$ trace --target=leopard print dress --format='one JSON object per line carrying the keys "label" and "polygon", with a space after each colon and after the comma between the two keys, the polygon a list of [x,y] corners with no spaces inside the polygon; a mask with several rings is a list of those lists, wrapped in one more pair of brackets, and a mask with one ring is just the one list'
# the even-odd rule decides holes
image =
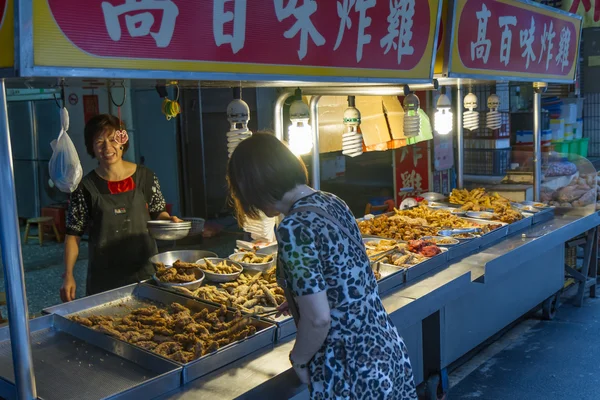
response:
{"label": "leopard print dress", "polygon": [[[309,364],[311,381],[310,390],[310,399],[417,399],[412,369],[406,347],[385,310],[378,293],[377,283],[364,249],[356,246],[333,222],[314,212],[303,211],[288,215],[278,227],[279,265],[282,269],[288,287],[295,296],[309,295],[326,290],[331,311],[331,327],[325,342]],[[334,195],[322,192],[300,199],[291,209],[309,206],[320,208],[336,220],[358,239],[362,240],[356,221],[345,203]]]}

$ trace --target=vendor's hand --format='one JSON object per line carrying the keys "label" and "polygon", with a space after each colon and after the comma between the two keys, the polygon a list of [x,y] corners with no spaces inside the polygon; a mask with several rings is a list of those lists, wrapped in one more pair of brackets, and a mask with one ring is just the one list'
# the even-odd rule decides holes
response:
{"label": "vendor's hand", "polygon": [[290,314],[288,302],[286,301],[277,307],[278,313],[276,314],[276,318],[277,318],[283,315],[284,316],[289,316]]}
{"label": "vendor's hand", "polygon": [[74,300],[76,296],[76,283],[74,278],[72,274],[68,274],[64,276],[63,284],[60,290],[60,297],[63,302],[68,302]]}
{"label": "vendor's hand", "polygon": [[310,385],[310,380],[309,369],[307,368],[300,368],[294,367],[294,369],[298,377],[303,384]]}
{"label": "vendor's hand", "polygon": [[171,216],[170,219],[171,221],[175,223],[179,223],[184,222],[183,220],[175,216]]}

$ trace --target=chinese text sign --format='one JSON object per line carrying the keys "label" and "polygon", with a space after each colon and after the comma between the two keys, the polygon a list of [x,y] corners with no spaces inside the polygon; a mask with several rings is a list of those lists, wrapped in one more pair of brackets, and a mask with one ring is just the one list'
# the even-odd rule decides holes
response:
{"label": "chinese text sign", "polygon": [[454,38],[450,68],[450,76],[467,75],[498,77],[525,78],[552,81],[574,81],[580,39],[581,19],[515,1],[485,0],[458,0],[454,22]]}
{"label": "chinese text sign", "polygon": [[[378,70],[380,74],[391,74],[400,77],[427,79],[432,75],[431,66],[434,55],[435,31],[441,0],[335,0],[327,1],[305,0],[268,0],[258,1],[236,0],[89,0],[44,0],[37,8],[41,14],[46,7],[63,35],[78,49],[93,57],[147,60],[161,60],[185,63],[211,63],[216,71],[229,72],[227,65],[277,65],[286,74],[286,67],[300,67],[341,69],[342,75],[361,75],[359,70]],[[43,22],[38,29],[48,29]],[[43,65],[49,65],[50,61],[43,60]]]}

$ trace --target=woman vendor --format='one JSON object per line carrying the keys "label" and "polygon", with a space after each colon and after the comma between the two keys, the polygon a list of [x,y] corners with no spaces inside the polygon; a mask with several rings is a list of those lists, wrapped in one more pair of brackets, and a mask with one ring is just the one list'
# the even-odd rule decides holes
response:
{"label": "woman vendor", "polygon": [[129,145],[127,134],[121,130],[121,121],[112,115],[102,114],[94,117],[85,125],[84,135],[86,148],[89,155],[98,160],[98,167],[83,178],[79,186],[71,195],[68,211],[64,261],[65,265],[64,281],[60,291],[62,301],[67,302],[76,298],[76,284],[73,273],[74,267],[78,257],[81,238],[86,231],[89,236],[89,251],[86,295],[91,295],[147,279],[155,272],[148,259],[157,253],[156,244],[147,231],[147,222],[151,219],[169,220],[180,222],[178,218],[170,216],[166,211],[166,206],[157,177],[152,171],[142,166],[123,160],[123,156]]}

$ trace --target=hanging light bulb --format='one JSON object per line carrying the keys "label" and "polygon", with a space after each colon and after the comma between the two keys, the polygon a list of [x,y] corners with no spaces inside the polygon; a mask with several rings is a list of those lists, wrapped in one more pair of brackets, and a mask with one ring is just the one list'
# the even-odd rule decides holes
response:
{"label": "hanging light bulb", "polygon": [[355,96],[348,96],[348,107],[344,112],[343,122],[346,127],[346,131],[342,136],[342,150],[343,154],[351,157],[355,157],[363,154],[363,136],[360,131],[361,115],[359,110],[355,106]]}
{"label": "hanging light bulb", "polygon": [[227,107],[227,117],[230,124],[230,130],[226,133],[228,144],[228,154],[230,158],[237,145],[242,141],[250,137],[253,133],[248,129],[247,125],[250,118],[250,113],[249,106],[241,98],[241,88],[233,88],[233,95],[234,99]]}
{"label": "hanging light bulb", "polygon": [[404,135],[407,137],[415,137],[419,135],[420,131],[420,117],[419,113],[420,103],[419,98],[413,93],[409,93],[404,99],[403,106],[405,111],[404,120]]}
{"label": "hanging light bulb", "polygon": [[488,129],[495,130],[500,129],[502,125],[502,117],[498,110],[500,103],[500,98],[496,94],[492,94],[488,97],[487,104],[490,110],[487,114],[486,119]]}
{"label": "hanging light bulb", "polygon": [[449,99],[446,94],[442,93],[438,98],[436,107],[437,109],[434,118],[435,130],[438,134],[442,135],[446,135],[452,131],[453,125],[453,115],[451,109],[451,104]]}
{"label": "hanging light bulb", "polygon": [[300,89],[297,89],[295,93],[294,100],[290,107],[290,119],[292,123],[289,128],[288,133],[288,142],[291,151],[298,156],[307,154],[311,152],[313,146],[312,137],[312,129],[308,122],[310,117],[309,108],[302,100],[302,94]]}
{"label": "hanging light bulb", "polygon": [[463,128],[473,131],[479,128],[479,114],[476,110],[478,105],[478,100],[476,95],[471,92],[464,98],[464,107],[467,111],[463,112]]}

